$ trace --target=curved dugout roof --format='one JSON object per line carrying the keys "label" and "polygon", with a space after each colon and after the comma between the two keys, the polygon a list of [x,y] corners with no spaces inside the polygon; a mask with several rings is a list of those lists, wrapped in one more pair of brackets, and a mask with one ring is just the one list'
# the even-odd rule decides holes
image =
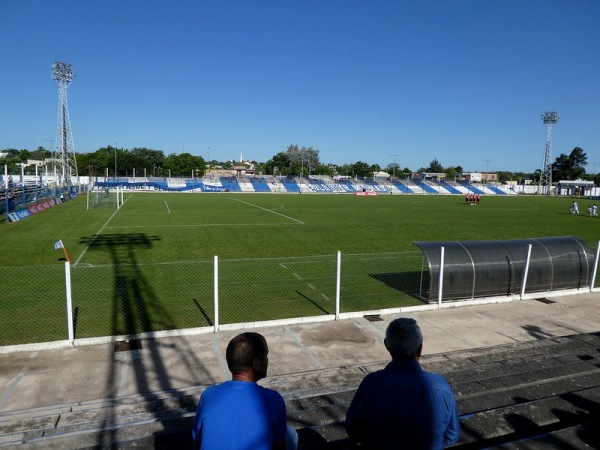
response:
{"label": "curved dugout roof", "polygon": [[594,256],[589,246],[583,240],[573,237],[553,237],[547,238],[489,241],[435,242],[415,242],[426,258],[429,268],[429,276],[424,276],[421,287],[421,295],[425,300],[435,301],[438,297],[441,247],[444,247],[443,300],[461,299],[479,297],[509,295],[520,293],[523,281],[528,245],[532,245],[530,262],[526,284],[526,292],[538,292],[585,287],[589,285]]}

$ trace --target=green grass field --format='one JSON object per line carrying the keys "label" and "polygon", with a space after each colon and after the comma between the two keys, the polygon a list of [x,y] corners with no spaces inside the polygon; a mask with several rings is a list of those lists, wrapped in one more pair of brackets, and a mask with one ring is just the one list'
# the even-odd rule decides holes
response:
{"label": "green grass field", "polygon": [[[64,254],[52,246],[62,238],[72,262],[73,303],[76,319],[76,338],[210,325],[214,319],[213,294],[213,256],[219,256],[220,324],[334,313],[336,252],[342,251],[342,311],[355,311],[420,304],[415,294],[423,262],[414,241],[485,240],[563,236],[579,236],[595,249],[599,236],[600,219],[569,215],[570,198],[522,197],[510,196],[484,197],[478,206],[464,205],[462,196],[400,196],[358,197],[350,195],[125,193],[123,207],[117,211],[113,193],[96,208],[86,209],[85,195],[16,223],[0,223],[0,247],[3,297],[0,303],[0,344],[65,339]],[[586,212],[589,201],[580,200],[580,210]]]}
{"label": "green grass field", "polygon": [[[86,200],[84,196],[17,223],[1,224],[0,254],[5,256],[3,267],[51,265],[59,261],[62,253],[53,251],[54,242],[62,238],[73,261],[82,264],[109,264],[115,262],[115,256],[105,249],[111,241],[128,241],[139,263],[185,261],[212,258],[214,254],[224,258],[282,257],[331,254],[338,250],[348,253],[398,252],[415,250],[412,242],[438,240],[485,240],[573,235],[583,239],[594,247],[600,235],[600,220],[568,215],[568,209],[572,200],[568,198],[524,197],[503,196],[485,197],[479,206],[464,206],[462,196],[401,196],[357,197],[349,195],[190,194],[126,193],[124,206],[117,212],[112,199],[106,199],[100,208],[86,210]],[[582,213],[587,209],[586,201],[580,201]],[[87,246],[98,235],[94,246]]]}

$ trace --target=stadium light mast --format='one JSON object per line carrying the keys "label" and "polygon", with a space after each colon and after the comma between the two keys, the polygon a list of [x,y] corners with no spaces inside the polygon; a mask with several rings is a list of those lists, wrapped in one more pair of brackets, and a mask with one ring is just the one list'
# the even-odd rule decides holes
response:
{"label": "stadium light mast", "polygon": [[540,117],[546,126],[547,131],[546,136],[546,142],[544,156],[540,176],[539,189],[539,193],[549,195],[551,194],[552,184],[552,144],[551,140],[552,136],[552,126],[558,122],[559,118],[559,114],[556,112],[546,112]]}
{"label": "stadium light mast", "polygon": [[60,158],[56,162],[56,169],[62,177],[63,183],[70,187],[72,177],[77,178],[78,174],[74,147],[69,115],[67,99],[67,88],[73,80],[73,74],[72,65],[58,61],[53,64],[53,79],[57,81],[59,97],[57,135],[57,148],[60,154]]}
{"label": "stadium light mast", "polygon": [[398,154],[394,154],[390,156],[394,157],[393,158],[393,168],[392,179],[391,181],[393,182],[395,178],[396,161],[396,157],[400,156]]}

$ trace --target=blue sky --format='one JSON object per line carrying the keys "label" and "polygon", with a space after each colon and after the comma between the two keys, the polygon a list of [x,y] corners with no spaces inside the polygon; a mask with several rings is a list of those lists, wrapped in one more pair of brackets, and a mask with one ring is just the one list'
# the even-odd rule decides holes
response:
{"label": "blue sky", "polygon": [[50,148],[50,140],[56,140],[58,89],[50,74],[55,60],[72,64],[77,77],[68,89],[69,110],[76,152],[89,152],[103,146],[142,147],[163,150],[165,154],[186,152],[216,160],[245,159],[264,161],[293,144],[318,148],[322,162],[341,164],[359,161],[385,166],[394,161],[415,171],[435,158],[444,166],[461,165],[465,171],[506,170],[531,172],[541,167],[547,131],[540,118],[545,111],[558,111],[562,119],[553,129],[553,158],[580,146],[588,154],[588,173],[600,172],[600,2],[596,0],[408,0],[276,0],[155,1],[151,0],[0,0],[0,82],[4,85],[0,110],[0,148]]}

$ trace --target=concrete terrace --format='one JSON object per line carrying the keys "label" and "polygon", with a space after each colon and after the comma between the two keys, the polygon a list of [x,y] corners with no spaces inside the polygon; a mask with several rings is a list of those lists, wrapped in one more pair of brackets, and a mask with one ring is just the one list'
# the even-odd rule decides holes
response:
{"label": "concrete terrace", "polygon": [[[269,377],[260,383],[281,392],[287,403],[289,423],[298,429],[301,449],[351,449],[343,428],[343,417],[356,388],[366,373],[382,368],[390,359],[382,344],[387,323],[400,315],[417,318],[425,336],[423,367],[444,374],[455,390],[461,416],[462,438],[456,448],[600,449],[600,293],[584,294],[472,306],[325,322],[258,328],[270,343]],[[186,448],[190,445],[189,431],[199,395],[206,386],[229,379],[223,351],[235,331],[61,349],[6,353],[0,355],[0,446],[29,449],[130,448]]]}

